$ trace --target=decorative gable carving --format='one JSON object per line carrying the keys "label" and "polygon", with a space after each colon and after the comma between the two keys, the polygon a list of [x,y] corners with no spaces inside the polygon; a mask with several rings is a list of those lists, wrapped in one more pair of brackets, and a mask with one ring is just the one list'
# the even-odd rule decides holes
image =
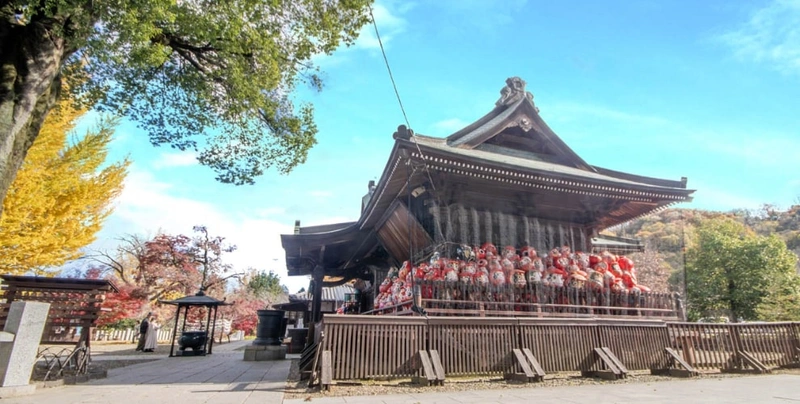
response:
{"label": "decorative gable carving", "polygon": [[533,101],[533,95],[525,90],[526,82],[517,76],[506,79],[506,84],[500,91],[501,95],[493,110],[482,118],[447,138],[447,144],[452,147],[475,149],[484,145],[491,145],[503,155],[503,148],[517,152],[546,156],[546,160],[555,162],[559,164],[592,172],[596,172],[595,168],[589,165],[564,143],[547,125],[542,119]]}

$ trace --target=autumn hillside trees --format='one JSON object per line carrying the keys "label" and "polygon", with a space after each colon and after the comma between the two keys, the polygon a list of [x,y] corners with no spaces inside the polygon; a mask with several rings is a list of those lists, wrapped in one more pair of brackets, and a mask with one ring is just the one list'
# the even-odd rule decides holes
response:
{"label": "autumn hillside trees", "polygon": [[31,148],[3,203],[4,213],[0,219],[0,273],[23,274],[31,271],[40,275],[50,268],[59,266],[82,255],[80,249],[93,242],[104,221],[112,211],[112,203],[121,191],[129,163],[127,159],[106,165],[106,159],[116,121],[112,119],[100,119],[94,128],[81,135],[71,134],[77,121],[86,112],[72,107],[68,101],[63,101],[60,108],[47,118],[39,136]]}
{"label": "autumn hillside trees", "polygon": [[158,300],[172,300],[201,292],[215,298],[229,302],[233,306],[223,306],[220,311],[226,318],[242,325],[247,332],[255,316],[255,310],[264,309],[269,304],[280,300],[280,296],[276,296],[276,290],[283,292],[278,276],[270,273],[265,292],[261,286],[251,286],[251,279],[261,279],[258,271],[252,269],[238,273],[225,258],[226,254],[235,251],[235,246],[225,243],[225,237],[211,236],[206,226],[194,226],[194,236],[159,234],[149,239],[135,235],[123,236],[115,251],[98,252],[90,256],[96,266],[90,272],[95,276],[112,280],[121,291],[117,294],[110,294],[103,306],[112,310],[101,314],[99,325],[110,325],[128,318],[139,318],[149,311],[157,312],[163,320],[174,317],[174,306],[159,305]]}

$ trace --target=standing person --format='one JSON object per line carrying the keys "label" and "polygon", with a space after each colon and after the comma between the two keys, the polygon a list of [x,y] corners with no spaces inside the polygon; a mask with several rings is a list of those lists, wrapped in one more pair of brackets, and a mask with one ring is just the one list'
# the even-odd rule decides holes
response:
{"label": "standing person", "polygon": [[139,340],[137,346],[136,351],[143,351],[145,343],[146,336],[149,326],[149,318],[152,313],[148,312],[144,319],[141,322],[139,326]]}
{"label": "standing person", "polygon": [[146,333],[146,337],[143,352],[153,352],[157,346],[157,334],[160,328],[160,324],[157,323],[157,318],[155,315],[150,318],[148,329]]}

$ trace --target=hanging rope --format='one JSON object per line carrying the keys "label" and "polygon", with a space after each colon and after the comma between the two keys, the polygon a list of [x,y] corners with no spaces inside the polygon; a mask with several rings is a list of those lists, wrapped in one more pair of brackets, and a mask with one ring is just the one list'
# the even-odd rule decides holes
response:
{"label": "hanging rope", "polygon": [[373,13],[372,7],[370,4],[368,8],[374,29],[381,51],[384,61],[388,71],[389,76],[405,122],[408,128],[412,127],[411,126],[408,119],[395,82],[386,54],[378,29]]}

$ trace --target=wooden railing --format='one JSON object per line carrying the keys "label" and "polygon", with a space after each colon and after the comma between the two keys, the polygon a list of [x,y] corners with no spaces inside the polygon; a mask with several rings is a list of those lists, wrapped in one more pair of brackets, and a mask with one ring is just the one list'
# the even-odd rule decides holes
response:
{"label": "wooden railing", "polygon": [[[539,283],[528,284],[523,287],[512,285],[482,285],[437,281],[417,281],[415,284],[420,292],[422,306],[430,316],[466,316],[489,317],[499,316],[576,317],[657,318],[668,320],[679,320],[675,299],[672,295],[661,293],[633,293],[591,289],[587,287],[578,288],[549,286]],[[409,314],[410,301],[368,312],[372,314]]]}
{"label": "wooden railing", "polygon": [[606,369],[595,353],[595,348],[606,347],[630,370],[667,370],[673,365],[666,348],[673,349],[698,370],[726,370],[743,369],[741,352],[745,351],[769,367],[797,364],[800,345],[800,323],[714,324],[675,323],[652,320],[525,318],[428,317],[411,316],[325,315],[323,321],[325,336],[322,349],[330,352],[332,363],[331,370],[333,380],[404,378],[418,376],[420,367],[419,350],[438,351],[446,375],[452,376],[505,374],[519,372],[519,367],[512,354],[513,349],[529,349],[547,373],[566,372],[594,372]]}
{"label": "wooden railing", "polygon": [[652,369],[667,369],[669,365],[669,360],[665,350],[671,344],[666,323],[653,321],[628,321],[623,323],[606,323],[598,326],[599,344],[610,349],[629,369],[641,370]]}
{"label": "wooden railing", "polygon": [[741,368],[738,351],[747,351],[767,366],[785,366],[795,362],[800,351],[800,323],[779,323],[708,324],[704,323],[669,323],[668,327],[672,343],[690,365],[703,370]]}
{"label": "wooden railing", "polygon": [[441,317],[428,319],[427,325],[428,349],[437,350],[441,357],[442,362],[448,364],[446,370],[447,374],[456,376],[474,374],[502,374],[513,365],[510,353],[518,344],[518,334],[517,323],[514,319],[490,318],[464,320],[463,318],[452,318]]}
{"label": "wooden railing", "polygon": [[557,320],[550,321],[534,319],[519,319],[518,326],[521,340],[520,347],[529,348],[537,357],[544,371],[551,372],[588,371],[599,369],[599,365],[594,362],[593,348],[600,346],[596,322],[590,321],[573,320],[569,321]]}
{"label": "wooden railing", "polygon": [[322,349],[332,352],[333,379],[353,379],[410,377],[416,374],[415,354],[426,347],[426,319],[417,317],[393,317],[391,322],[377,322],[373,320],[379,317],[355,315],[341,315],[337,316],[325,315],[323,325],[325,336]]}

